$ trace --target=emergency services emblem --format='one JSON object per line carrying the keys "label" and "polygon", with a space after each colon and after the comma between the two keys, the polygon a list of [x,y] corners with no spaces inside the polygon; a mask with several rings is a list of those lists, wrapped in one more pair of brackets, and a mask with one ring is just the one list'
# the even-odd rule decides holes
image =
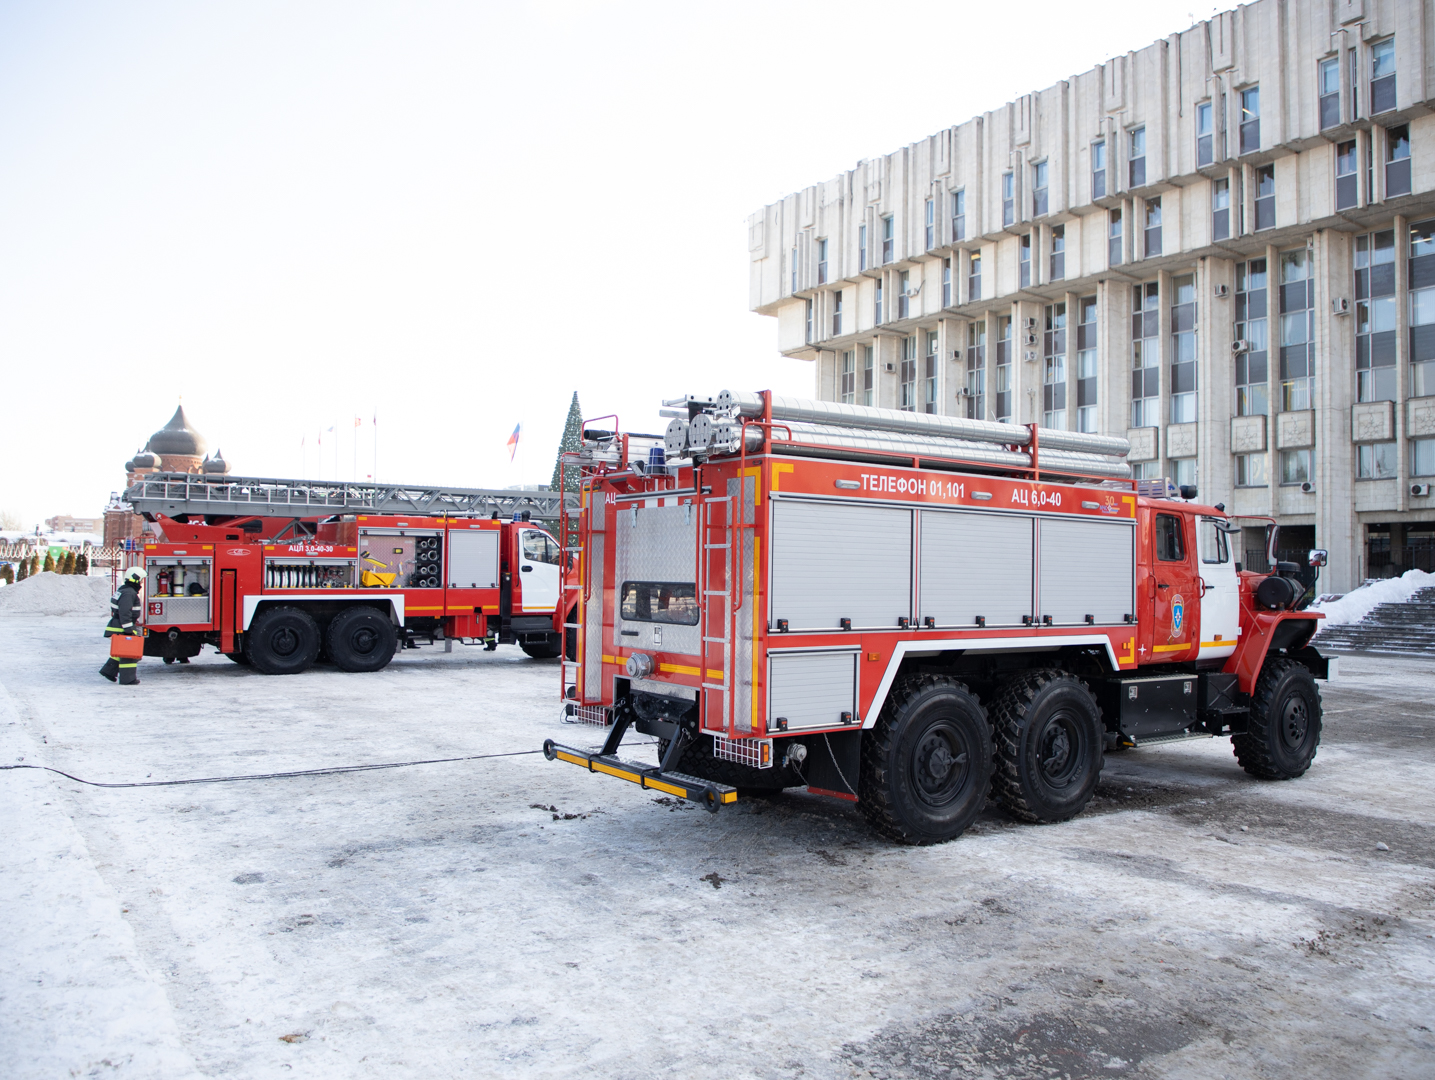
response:
{"label": "emergency services emblem", "polygon": [[1174,639],[1181,636],[1183,623],[1184,609],[1183,597],[1178,593],[1172,598],[1171,615],[1171,625],[1170,638]]}

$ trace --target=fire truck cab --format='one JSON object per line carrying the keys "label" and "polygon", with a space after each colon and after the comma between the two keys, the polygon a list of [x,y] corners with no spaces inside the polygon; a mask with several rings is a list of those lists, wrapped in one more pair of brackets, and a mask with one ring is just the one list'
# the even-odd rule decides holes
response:
{"label": "fire truck cab", "polygon": [[[1127,480],[1124,440],[761,395],[724,394],[715,399],[682,399],[688,414],[672,421],[661,471],[601,441],[585,445],[576,648],[565,665],[564,697],[569,714],[609,728],[600,751],[545,743],[548,756],[718,808],[748,791],[796,787],[856,802],[878,832],[900,842],[929,843],[959,836],[991,796],[1023,821],[1060,822],[1080,812],[1094,792],[1105,752],[1179,739],[1228,736],[1241,766],[1260,778],[1291,778],[1306,772],[1320,739],[1320,700],[1314,679],[1328,677],[1328,662],[1308,645],[1320,615],[1298,609],[1297,567],[1279,563],[1271,574],[1246,573],[1234,559],[1228,515],[1168,485]],[[643,766],[618,756],[629,728],[660,739],[660,764]]]}

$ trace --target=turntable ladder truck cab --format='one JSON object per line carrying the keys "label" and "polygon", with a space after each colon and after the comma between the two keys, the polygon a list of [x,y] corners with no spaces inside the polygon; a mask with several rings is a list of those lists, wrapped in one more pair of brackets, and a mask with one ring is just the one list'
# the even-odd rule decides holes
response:
{"label": "turntable ladder truck cab", "polygon": [[558,540],[530,517],[557,518],[561,500],[555,493],[405,487],[254,478],[157,474],[145,477],[126,492],[126,500],[156,525],[162,535],[144,543],[146,654],[170,661],[195,655],[206,642],[232,659],[266,674],[302,673],[323,655],[345,672],[375,671],[387,666],[397,649],[425,642],[518,643],[531,657],[558,657],[563,633],[558,611],[563,579]]}
{"label": "turntable ladder truck cab", "polygon": [[[615,437],[588,439],[574,458],[585,471],[577,527],[581,574],[575,581],[577,648],[564,667],[565,709],[572,718],[608,726],[601,750],[545,743],[546,756],[702,803],[714,811],[743,792],[797,787],[856,803],[879,833],[900,842],[929,843],[959,836],[991,795],[1020,820],[1057,823],[1078,814],[1093,795],[1106,750],[1195,737],[1230,736],[1239,765],[1258,778],[1296,778],[1308,769],[1321,735],[1321,702],[1314,680],[1328,677],[1328,663],[1309,644],[1320,614],[1299,610],[1301,566],[1282,562],[1268,575],[1243,571],[1233,557],[1229,516],[1162,481],[1130,481],[1124,439],[750,393],[673,401],[663,469],[653,469]],[[659,765],[644,765],[619,756],[630,729],[658,738]]]}

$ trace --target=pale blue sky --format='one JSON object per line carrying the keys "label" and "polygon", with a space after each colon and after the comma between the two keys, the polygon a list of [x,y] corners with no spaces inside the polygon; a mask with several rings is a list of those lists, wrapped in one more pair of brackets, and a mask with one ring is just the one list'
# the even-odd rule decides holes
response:
{"label": "pale blue sky", "polygon": [[[1057,3],[729,3],[718,5],[610,3],[18,3],[0,2],[0,434],[9,452],[0,503],[32,523],[55,513],[95,514],[122,479],[120,465],[183,399],[192,420],[244,474],[295,476],[316,432],[338,421],[340,476],[351,474],[353,416],[380,414],[380,479],[487,486],[547,481],[570,394],[577,389],[587,415],[617,412],[631,430],[659,430],[659,398],[728,387],[810,394],[811,366],[777,356],[774,323],[747,312],[746,214],[784,194],[1189,25],[1212,10],[1165,2]],[[525,437],[511,466],[504,443],[520,420]],[[360,429],[359,474],[369,473],[368,427]]]}

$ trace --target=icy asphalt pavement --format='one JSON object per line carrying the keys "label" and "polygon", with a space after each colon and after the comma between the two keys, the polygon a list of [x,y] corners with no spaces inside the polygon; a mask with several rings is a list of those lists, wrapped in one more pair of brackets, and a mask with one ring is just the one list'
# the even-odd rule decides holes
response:
{"label": "icy asphalt pavement", "polygon": [[[1013,824],[994,808],[960,841],[906,850],[875,840],[852,807],[796,792],[709,813],[534,755],[338,776],[112,791],[33,771],[0,771],[0,1049],[6,1077],[698,1077],[1435,1077],[1435,707],[1429,663],[1348,657],[1325,694],[1326,736],[1311,774],[1295,783],[1257,783],[1238,770],[1226,740],[1191,742],[1108,756],[1099,798],[1077,821],[1047,828]],[[556,662],[531,661],[515,648],[407,651],[381,674],[263,678],[209,652],[184,668],[144,661],[139,688],[116,688],[94,674],[105,654],[97,620],[67,617],[0,618],[0,762],[47,764],[95,781],[180,779],[536,749],[546,736],[588,745],[599,731],[558,723]]]}

